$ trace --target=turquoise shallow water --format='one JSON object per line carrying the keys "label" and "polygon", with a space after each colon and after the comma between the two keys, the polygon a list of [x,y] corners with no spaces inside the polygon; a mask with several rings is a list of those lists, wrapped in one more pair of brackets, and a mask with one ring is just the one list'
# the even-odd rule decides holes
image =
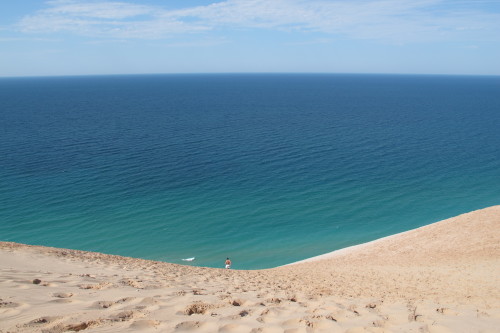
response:
{"label": "turquoise shallow water", "polygon": [[226,256],[232,257],[234,268],[249,269],[273,267],[414,228],[462,213],[500,203],[500,77],[352,75],[183,75],[23,78],[0,78],[0,240],[87,250],[181,263],[181,258],[195,257],[194,265],[222,267]]}

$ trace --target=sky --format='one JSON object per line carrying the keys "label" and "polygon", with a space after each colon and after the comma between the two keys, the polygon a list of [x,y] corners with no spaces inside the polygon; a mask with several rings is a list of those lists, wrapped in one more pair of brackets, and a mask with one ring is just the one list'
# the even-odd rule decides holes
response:
{"label": "sky", "polygon": [[500,75],[500,0],[218,0],[51,0],[0,0],[0,77],[21,76],[84,75],[162,73],[273,73],[277,72],[308,73],[364,73]]}

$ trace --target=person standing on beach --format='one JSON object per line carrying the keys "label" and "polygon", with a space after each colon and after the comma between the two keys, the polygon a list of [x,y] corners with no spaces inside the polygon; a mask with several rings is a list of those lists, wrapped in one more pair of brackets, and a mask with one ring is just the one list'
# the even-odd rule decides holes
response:
{"label": "person standing on beach", "polygon": [[231,261],[228,257],[225,262],[225,267],[226,269],[230,269],[231,267]]}

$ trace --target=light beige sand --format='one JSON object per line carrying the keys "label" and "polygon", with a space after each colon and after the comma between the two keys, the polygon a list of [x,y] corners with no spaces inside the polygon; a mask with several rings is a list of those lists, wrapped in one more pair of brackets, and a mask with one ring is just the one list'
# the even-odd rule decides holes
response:
{"label": "light beige sand", "polygon": [[500,332],[500,205],[463,215],[411,231],[300,263],[268,270],[242,271],[191,267],[94,253],[0,242],[0,332],[62,332],[69,331],[100,332],[320,332]]}

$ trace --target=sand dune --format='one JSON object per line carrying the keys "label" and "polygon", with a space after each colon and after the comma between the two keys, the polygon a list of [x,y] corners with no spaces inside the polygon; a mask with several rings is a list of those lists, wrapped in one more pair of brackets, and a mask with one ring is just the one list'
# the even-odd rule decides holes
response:
{"label": "sand dune", "polygon": [[348,249],[334,252],[302,262],[269,270],[241,271],[193,267],[87,252],[0,242],[0,332],[277,332],[500,332],[500,205],[456,217],[414,230]]}

